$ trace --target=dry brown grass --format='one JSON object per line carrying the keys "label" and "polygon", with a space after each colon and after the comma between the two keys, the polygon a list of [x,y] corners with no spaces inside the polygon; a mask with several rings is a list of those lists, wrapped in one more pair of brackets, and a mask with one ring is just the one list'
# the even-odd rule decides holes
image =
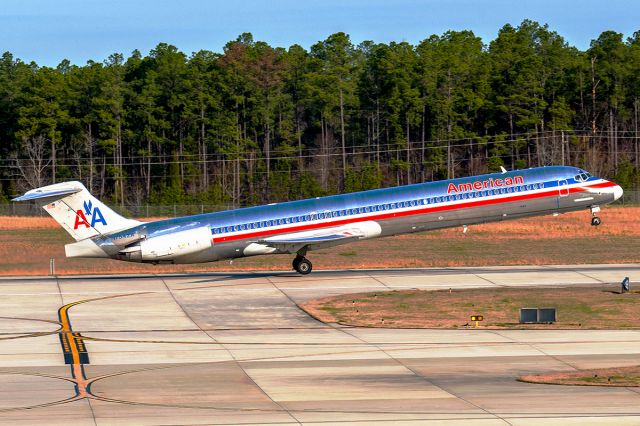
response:
{"label": "dry brown grass", "polygon": [[31,217],[9,216],[0,216],[0,231],[8,230],[35,229],[52,229],[60,227],[50,216],[42,217]]}
{"label": "dry brown grass", "polygon": [[[608,207],[600,213],[604,223],[598,228],[590,226],[588,212],[578,212],[554,217],[550,216],[513,221],[471,226],[465,235],[459,228],[364,241],[309,253],[315,269],[389,268],[545,264],[590,263],[619,263],[640,262],[640,207]],[[65,259],[63,245],[73,241],[50,217],[0,217],[0,275],[40,275],[48,273],[49,258],[56,258],[57,273],[66,274],[91,273],[119,273],[207,271],[285,270],[290,268],[291,255],[263,256],[235,260],[232,265],[227,261],[196,265],[165,265],[159,266],[135,264],[101,259]]]}
{"label": "dry brown grass", "polygon": [[[618,294],[619,285],[601,285],[597,286],[507,288],[488,288],[432,291],[416,290],[374,292],[340,295],[307,302],[301,305],[302,309],[323,322],[363,327],[408,328],[456,328],[473,326],[470,315],[481,315],[485,318],[480,324],[482,328],[543,328],[606,329],[639,328],[636,320],[640,298],[640,292]],[[558,321],[554,324],[541,324],[531,325],[519,323],[519,311],[520,307],[553,307],[557,309]]]}
{"label": "dry brown grass", "polygon": [[634,387],[640,386],[640,365],[636,366],[583,370],[535,375],[528,375],[520,377],[519,380],[525,382],[545,384],[592,386]]}

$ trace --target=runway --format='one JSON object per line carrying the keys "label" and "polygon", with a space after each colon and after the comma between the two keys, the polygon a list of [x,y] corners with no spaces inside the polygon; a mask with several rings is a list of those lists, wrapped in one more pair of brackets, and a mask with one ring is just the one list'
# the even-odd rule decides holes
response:
{"label": "runway", "polygon": [[0,424],[149,425],[240,424],[399,424],[492,425],[593,424],[640,425],[640,388],[567,387],[516,382],[519,375],[586,368],[634,365],[640,362],[640,330],[501,330],[367,329],[320,323],[299,309],[297,304],[310,299],[351,292],[505,286],[576,285],[620,282],[627,275],[635,285],[640,275],[640,264],[628,265],[546,266],[346,271],[318,271],[304,277],[291,272],[271,273],[209,273],[173,275],[0,278]]}

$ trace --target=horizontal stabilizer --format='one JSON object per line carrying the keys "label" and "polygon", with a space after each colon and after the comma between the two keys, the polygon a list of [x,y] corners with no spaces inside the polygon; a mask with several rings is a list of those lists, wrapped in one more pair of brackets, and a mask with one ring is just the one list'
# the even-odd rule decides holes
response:
{"label": "horizontal stabilizer", "polygon": [[39,200],[46,201],[50,199],[58,199],[62,198],[67,195],[73,194],[81,191],[83,188],[70,188],[66,189],[48,190],[41,189],[37,189],[29,191],[23,195],[11,200],[17,202],[24,201],[32,201]]}

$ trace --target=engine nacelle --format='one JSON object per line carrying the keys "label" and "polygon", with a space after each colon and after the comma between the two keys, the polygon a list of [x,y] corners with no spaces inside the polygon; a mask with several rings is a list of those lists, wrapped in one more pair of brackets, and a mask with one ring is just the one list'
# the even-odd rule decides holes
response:
{"label": "engine nacelle", "polygon": [[211,232],[209,227],[202,227],[194,229],[176,232],[142,240],[138,243],[122,250],[118,253],[126,257],[126,260],[141,262],[153,262],[170,261],[178,257],[208,249],[212,246]]}

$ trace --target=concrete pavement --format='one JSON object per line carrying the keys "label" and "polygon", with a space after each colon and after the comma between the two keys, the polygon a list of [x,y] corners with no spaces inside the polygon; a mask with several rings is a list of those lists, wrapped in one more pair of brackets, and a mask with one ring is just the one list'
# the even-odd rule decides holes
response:
{"label": "concrete pavement", "polygon": [[[640,330],[504,330],[364,329],[320,323],[300,310],[296,303],[335,294],[408,288],[430,289],[471,287],[592,284],[621,281],[625,275],[637,282],[640,265],[560,266],[423,269],[366,271],[319,271],[305,277],[292,273],[222,273],[175,275],[1,278],[0,288],[0,424],[85,424],[89,425],[162,424],[314,424],[318,423],[381,424],[471,424],[486,425],[589,424],[640,425],[640,388],[569,387],[522,383],[515,380],[523,374],[637,364],[640,357]],[[59,312],[64,306],[69,325],[66,342],[60,338],[62,321]],[[88,363],[75,356],[85,346]]]}

